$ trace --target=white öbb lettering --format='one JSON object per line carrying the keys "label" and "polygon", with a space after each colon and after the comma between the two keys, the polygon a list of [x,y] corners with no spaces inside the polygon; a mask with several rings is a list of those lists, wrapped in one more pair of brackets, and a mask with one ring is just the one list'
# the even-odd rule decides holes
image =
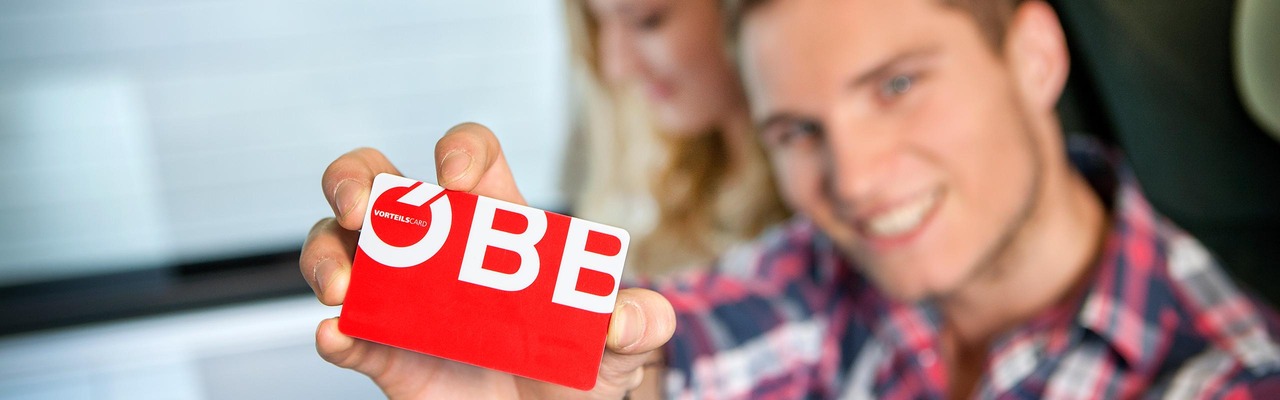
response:
{"label": "white \u00f6bb lettering", "polygon": [[[547,213],[541,210],[478,196],[475,210],[462,258],[458,280],[499,290],[515,292],[526,289],[537,279],[540,269],[540,258],[535,245],[543,239],[547,229]],[[626,230],[571,217],[551,302],[598,313],[608,313],[613,310],[629,239]],[[421,240],[406,246],[391,246],[378,236],[371,223],[372,212],[367,212],[359,245],[370,258],[386,266],[402,268],[419,265],[433,257],[442,247],[452,227],[452,211],[448,196],[441,196],[442,187],[422,182],[395,201],[407,206],[421,207],[429,201],[430,223],[426,224],[419,219],[409,219],[393,213],[379,214],[383,219],[388,217],[416,225],[429,225]],[[579,275],[584,268],[610,275],[613,279],[613,288],[607,295],[602,296],[577,290]],[[484,268],[486,251],[490,246],[516,253],[519,262],[515,272],[506,273]],[[381,174],[375,179],[368,208],[373,209],[376,200],[385,192],[392,189],[413,186],[417,181],[389,174]],[[586,246],[590,231],[615,237],[621,245],[617,254],[609,255],[587,251]],[[498,209],[522,216],[528,224],[522,233],[514,233],[494,229],[493,225]]]}

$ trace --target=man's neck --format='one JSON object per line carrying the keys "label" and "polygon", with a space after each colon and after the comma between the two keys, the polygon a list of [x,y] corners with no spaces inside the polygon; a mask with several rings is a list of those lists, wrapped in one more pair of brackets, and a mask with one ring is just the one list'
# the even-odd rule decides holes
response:
{"label": "man's neck", "polygon": [[[1069,167],[1057,174],[1046,173],[1038,202],[1018,236],[1000,256],[956,292],[940,300],[939,306],[946,321],[945,333],[958,345],[985,354],[988,345],[999,335],[1024,323],[1062,301],[1081,285],[1094,264],[1106,233],[1107,217],[1103,204],[1082,176]],[[1065,158],[1051,161],[1066,164]]]}

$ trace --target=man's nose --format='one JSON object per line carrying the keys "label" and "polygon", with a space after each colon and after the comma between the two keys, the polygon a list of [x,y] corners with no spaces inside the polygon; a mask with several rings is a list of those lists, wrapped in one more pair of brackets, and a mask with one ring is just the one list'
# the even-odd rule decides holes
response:
{"label": "man's nose", "polygon": [[[824,174],[824,189],[831,198],[846,207],[855,207],[871,198],[881,188],[889,183],[893,149],[897,145],[890,134],[868,132],[865,128],[849,127],[828,132],[826,139]],[[849,213],[854,210],[842,210]]]}

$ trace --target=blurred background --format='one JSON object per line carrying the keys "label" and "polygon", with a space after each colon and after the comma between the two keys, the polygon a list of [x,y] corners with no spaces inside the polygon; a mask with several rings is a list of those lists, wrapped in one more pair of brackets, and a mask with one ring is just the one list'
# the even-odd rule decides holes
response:
{"label": "blurred background", "polygon": [[564,43],[558,3],[499,0],[471,2],[396,2],[372,5],[355,1],[62,1],[4,2],[0,9],[0,176],[6,188],[0,202],[0,218],[9,228],[0,233],[0,284],[24,283],[84,274],[263,253],[297,246],[299,231],[329,210],[319,192],[319,173],[337,156],[360,145],[383,149],[408,174],[431,179],[434,142],[448,127],[465,120],[483,121],[500,134],[530,201],[545,208],[560,206],[555,167],[566,131]]}
{"label": "blurred background", "polygon": [[362,376],[326,365],[312,349],[315,323],[339,312],[316,303],[296,269],[297,250],[312,223],[331,212],[320,191],[320,173],[332,159],[360,145],[381,148],[407,176],[434,181],[433,144],[448,127],[466,120],[482,121],[499,134],[525,196],[537,208],[564,209],[564,198],[556,186],[568,127],[566,49],[560,2],[512,0],[455,1],[129,0],[0,1],[0,228],[0,398],[341,398],[381,396]]}
{"label": "blurred background", "polygon": [[[346,0],[51,0],[0,2],[0,310],[0,399],[117,399],[376,398],[382,395],[363,376],[325,364],[313,350],[315,324],[339,311],[319,305],[299,275],[296,253],[309,226],[331,212],[320,193],[319,176],[330,160],[360,145],[380,148],[410,177],[432,180],[432,145],[447,128],[466,119],[483,122],[498,134],[527,199],[536,207],[564,211],[568,203],[559,181],[570,127],[568,51],[560,1],[511,0],[370,2]],[[1154,206],[1207,244],[1239,280],[1273,302],[1280,298],[1280,121],[1280,24],[1280,3],[1270,0],[1128,0],[1054,0],[1072,48],[1072,73],[1060,108],[1066,130],[1091,134],[1122,148]]]}

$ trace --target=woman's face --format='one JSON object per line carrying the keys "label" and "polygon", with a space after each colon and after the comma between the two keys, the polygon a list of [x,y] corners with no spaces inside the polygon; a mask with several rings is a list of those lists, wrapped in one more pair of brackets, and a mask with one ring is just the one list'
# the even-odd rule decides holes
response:
{"label": "woman's face", "polygon": [[671,133],[685,135],[702,133],[726,120],[733,113],[746,113],[745,98],[740,87],[737,74],[724,51],[722,25],[715,0],[587,0],[589,11],[598,28],[596,40],[601,72],[609,83],[616,86],[636,84],[644,92],[654,110],[660,128]]}

